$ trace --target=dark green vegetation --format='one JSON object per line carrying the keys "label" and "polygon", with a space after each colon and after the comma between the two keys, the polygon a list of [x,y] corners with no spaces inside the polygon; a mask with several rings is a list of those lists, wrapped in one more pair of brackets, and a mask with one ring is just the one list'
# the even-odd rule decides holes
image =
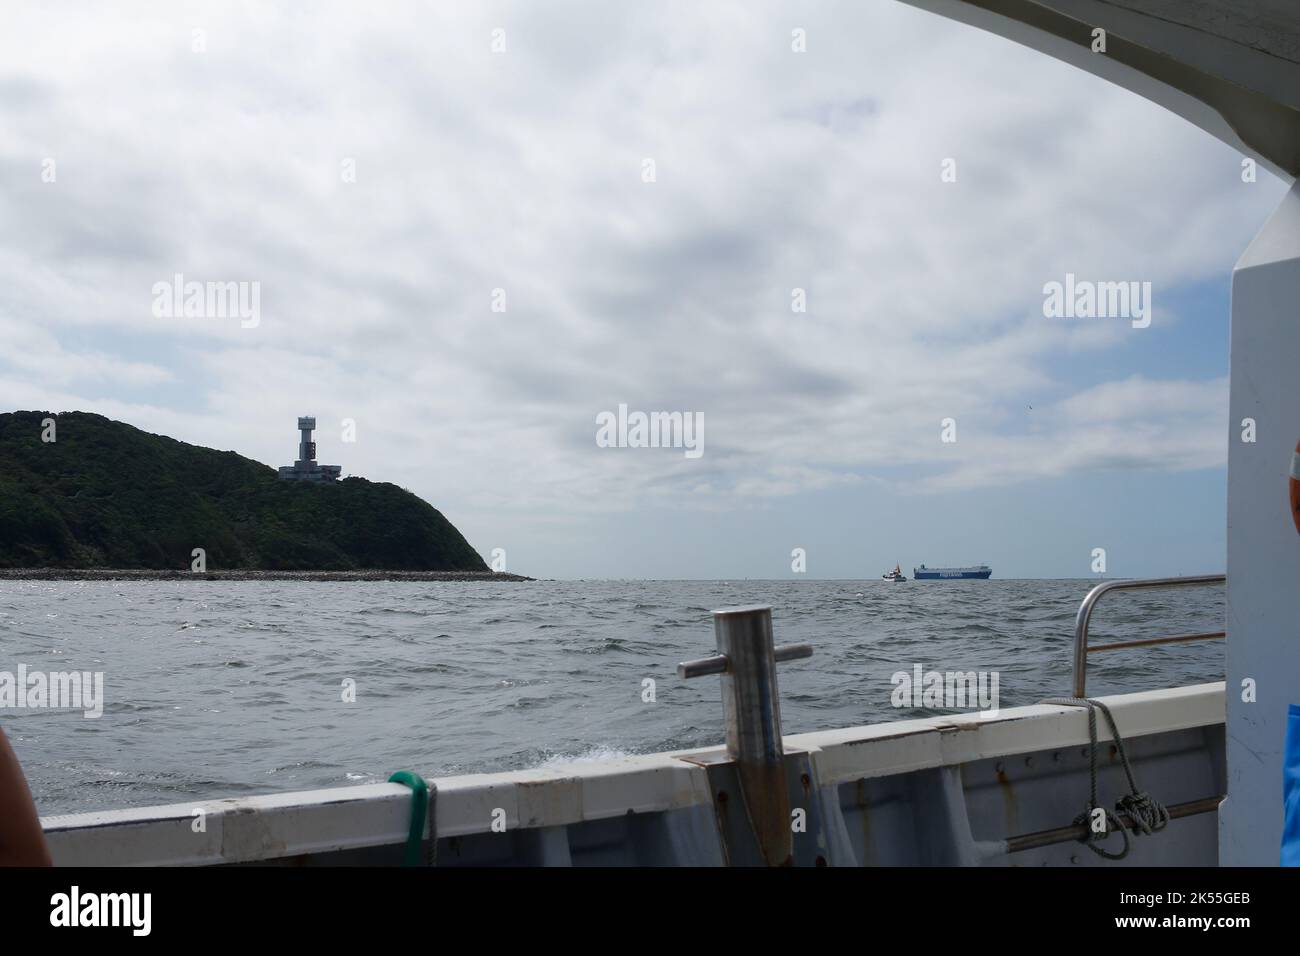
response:
{"label": "dark green vegetation", "polygon": [[[236,454],[190,445],[93,414],[22,411],[0,414],[0,568],[190,569],[192,549],[205,548],[207,569],[324,570],[489,571],[484,562],[452,524],[428,503],[395,485],[354,478],[319,484],[280,481],[274,469]],[[42,419],[55,418],[57,441],[42,442]]]}

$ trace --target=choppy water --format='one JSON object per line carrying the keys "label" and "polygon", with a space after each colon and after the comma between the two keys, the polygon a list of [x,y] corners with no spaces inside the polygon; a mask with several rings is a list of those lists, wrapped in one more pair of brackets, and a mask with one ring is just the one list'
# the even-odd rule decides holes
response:
{"label": "choppy water", "polygon": [[[99,720],[72,711],[0,709],[0,719],[25,767],[42,815],[381,781],[398,768],[434,775],[519,768],[557,761],[719,744],[722,718],[718,678],[676,679],[676,662],[713,652],[710,609],[739,604],[772,604],[777,642],[809,641],[817,648],[813,659],[781,665],[782,717],[787,734],[925,714],[891,706],[891,674],[921,664],[927,669],[999,671],[1003,708],[1069,692],[1072,618],[1091,581],[994,581],[984,582],[550,582],[520,583],[90,582],[0,582],[0,671],[103,671],[106,703]],[[1222,629],[1222,588],[1111,595],[1094,616],[1094,641]],[[1222,679],[1222,641],[1100,654],[1091,660],[1089,693],[1100,694]],[[655,679],[655,703],[642,702],[644,678]],[[343,702],[342,683],[356,681],[357,702]]]}

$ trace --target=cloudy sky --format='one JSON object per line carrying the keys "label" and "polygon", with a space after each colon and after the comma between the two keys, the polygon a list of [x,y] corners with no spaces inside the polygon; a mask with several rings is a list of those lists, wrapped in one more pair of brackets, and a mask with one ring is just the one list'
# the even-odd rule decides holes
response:
{"label": "cloudy sky", "polygon": [[[485,556],[504,548],[509,569],[544,577],[791,577],[791,549],[806,549],[808,577],[873,577],[892,564],[991,563],[999,576],[1088,576],[1094,547],[1106,547],[1109,574],[1186,573],[1223,569],[1229,271],[1285,189],[1265,172],[1244,184],[1239,154],[1151,103],[1015,44],[894,2],[582,4],[581,3],[169,4],[8,10],[0,51],[0,409],[92,410],[152,431],[279,465],[294,458],[296,415],[316,414],[321,460],[411,489],[441,509]],[[1069,273],[1090,281],[1150,281],[1154,308],[1148,329],[1123,318],[1045,318],[1043,285]],[[703,415],[704,450],[598,447],[595,418],[619,407]],[[180,274],[188,281],[259,283],[259,318],[156,316],[154,286]],[[356,421],[356,442],[343,443],[342,420]]]}

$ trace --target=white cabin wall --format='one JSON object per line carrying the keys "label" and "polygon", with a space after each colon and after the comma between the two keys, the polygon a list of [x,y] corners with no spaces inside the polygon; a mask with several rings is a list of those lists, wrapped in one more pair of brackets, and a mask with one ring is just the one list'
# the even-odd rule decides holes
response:
{"label": "white cabin wall", "polygon": [[[1228,797],[1220,811],[1220,860],[1223,865],[1278,865],[1282,822],[1282,756],[1287,705],[1300,702],[1300,620],[1295,596],[1300,589],[1300,536],[1290,514],[1288,482],[1293,452],[1300,437],[1300,185],[1295,185],[1238,262],[1232,280],[1227,558],[1227,653],[1226,684]],[[1256,442],[1242,441],[1243,420],[1250,417],[1256,424]],[[1243,701],[1243,681],[1255,681],[1255,702]]]}

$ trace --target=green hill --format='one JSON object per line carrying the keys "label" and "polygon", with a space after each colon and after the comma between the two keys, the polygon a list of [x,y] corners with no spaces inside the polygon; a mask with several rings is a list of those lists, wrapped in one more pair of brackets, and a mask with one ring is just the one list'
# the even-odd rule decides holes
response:
{"label": "green hill", "polygon": [[[278,571],[324,570],[489,571],[485,563],[453,525],[429,504],[397,486],[353,477],[329,484],[280,481],[274,469],[236,454],[190,445],[93,414],[22,411],[0,414],[0,568],[190,569],[192,549],[205,548],[208,570],[235,569]],[[41,421],[50,416],[57,421],[57,441],[43,443]]]}

